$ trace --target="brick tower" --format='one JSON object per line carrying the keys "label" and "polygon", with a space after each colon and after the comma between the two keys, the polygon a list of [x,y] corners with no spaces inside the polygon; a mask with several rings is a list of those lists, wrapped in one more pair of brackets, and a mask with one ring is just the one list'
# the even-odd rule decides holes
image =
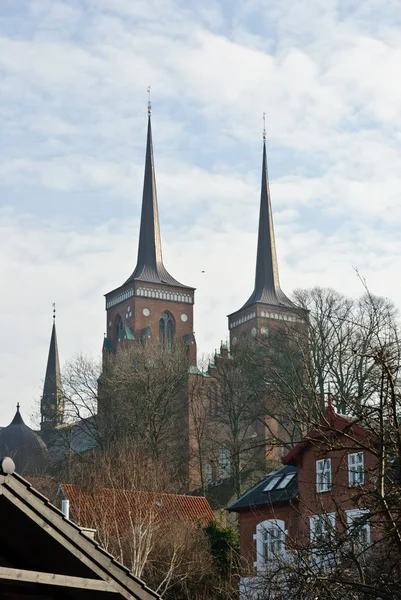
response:
{"label": "brick tower", "polygon": [[194,288],[181,284],[169,274],[163,263],[157,199],[151,124],[151,108],[149,102],[148,111],[148,124],[143,193],[137,264],[131,276],[119,287],[106,294],[107,332],[104,342],[104,350],[115,352],[121,343],[130,340],[149,340],[163,344],[169,344],[175,341],[180,341],[187,346],[189,363],[196,366],[196,344],[193,329]]}
{"label": "brick tower", "polygon": [[276,252],[273,222],[267,165],[266,144],[266,137],[264,132],[263,141],[263,149],[260,208],[256,266],[255,285],[254,290],[245,304],[237,311],[228,316],[231,345],[235,345],[236,341],[242,336],[247,336],[251,335],[256,338],[268,334],[270,329],[276,329],[280,323],[298,322],[302,321],[299,310],[284,293],[280,288],[277,257]]}

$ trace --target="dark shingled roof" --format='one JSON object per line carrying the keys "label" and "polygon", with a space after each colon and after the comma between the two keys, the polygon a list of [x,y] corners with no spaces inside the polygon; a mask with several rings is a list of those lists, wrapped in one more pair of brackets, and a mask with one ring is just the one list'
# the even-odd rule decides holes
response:
{"label": "dark shingled roof", "polygon": [[137,264],[135,270],[126,282],[129,283],[138,280],[145,282],[157,284],[166,284],[178,287],[189,287],[180,283],[171,276],[164,266],[163,262],[159,221],[154,162],[150,114],[149,113],[148,123],[146,156],[140,229]]}
{"label": "dark shingled roof", "polygon": [[255,284],[254,291],[242,308],[246,307],[258,302],[271,305],[282,306],[289,308],[294,308],[295,306],[287,297],[280,288],[277,257],[276,252],[272,212],[268,176],[266,145],[264,141],[263,146],[263,157],[260,208],[258,239]]}
{"label": "dark shingled roof", "polygon": [[25,424],[19,411],[19,405],[17,405],[17,411],[11,423],[0,431],[0,457],[10,456],[14,461],[20,473],[28,475],[33,475],[43,473],[47,465],[48,455],[47,448],[41,437]]}
{"label": "dark shingled roof", "polygon": [[[232,511],[237,511],[246,508],[250,508],[262,505],[267,505],[276,503],[289,501],[296,497],[298,490],[297,471],[296,467],[290,466],[285,466],[280,469],[270,474],[247,492],[240,498],[230,505],[227,510]],[[272,488],[265,492],[266,487],[270,484]],[[279,486],[285,482],[285,486],[281,487]],[[285,481],[285,478],[291,475],[289,478]]]}

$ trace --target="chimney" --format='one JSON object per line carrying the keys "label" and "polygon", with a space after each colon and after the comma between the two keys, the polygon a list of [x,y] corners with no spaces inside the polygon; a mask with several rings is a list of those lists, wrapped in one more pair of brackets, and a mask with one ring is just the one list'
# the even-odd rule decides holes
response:
{"label": "chimney", "polygon": [[63,499],[62,501],[62,505],[61,510],[63,514],[66,519],[69,519],[70,505],[70,503],[68,499]]}

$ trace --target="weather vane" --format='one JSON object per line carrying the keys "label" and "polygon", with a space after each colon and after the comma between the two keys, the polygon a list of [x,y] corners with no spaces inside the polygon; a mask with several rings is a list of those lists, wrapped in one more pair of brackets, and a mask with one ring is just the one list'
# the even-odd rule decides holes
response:
{"label": "weather vane", "polygon": [[56,304],[54,303],[52,303],[53,311],[53,319],[55,319],[56,315]]}
{"label": "weather vane", "polygon": [[151,87],[150,84],[147,88],[148,96],[148,113],[150,116],[151,112]]}
{"label": "weather vane", "polygon": [[267,113],[263,112],[263,140],[266,141],[266,114]]}

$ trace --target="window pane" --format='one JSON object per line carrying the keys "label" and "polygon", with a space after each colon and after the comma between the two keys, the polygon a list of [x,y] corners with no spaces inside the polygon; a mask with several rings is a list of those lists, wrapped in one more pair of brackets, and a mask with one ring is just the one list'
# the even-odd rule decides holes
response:
{"label": "window pane", "polygon": [[295,476],[295,473],[291,473],[287,475],[286,475],[281,482],[277,485],[277,489],[282,489],[286,487],[289,483]]}

